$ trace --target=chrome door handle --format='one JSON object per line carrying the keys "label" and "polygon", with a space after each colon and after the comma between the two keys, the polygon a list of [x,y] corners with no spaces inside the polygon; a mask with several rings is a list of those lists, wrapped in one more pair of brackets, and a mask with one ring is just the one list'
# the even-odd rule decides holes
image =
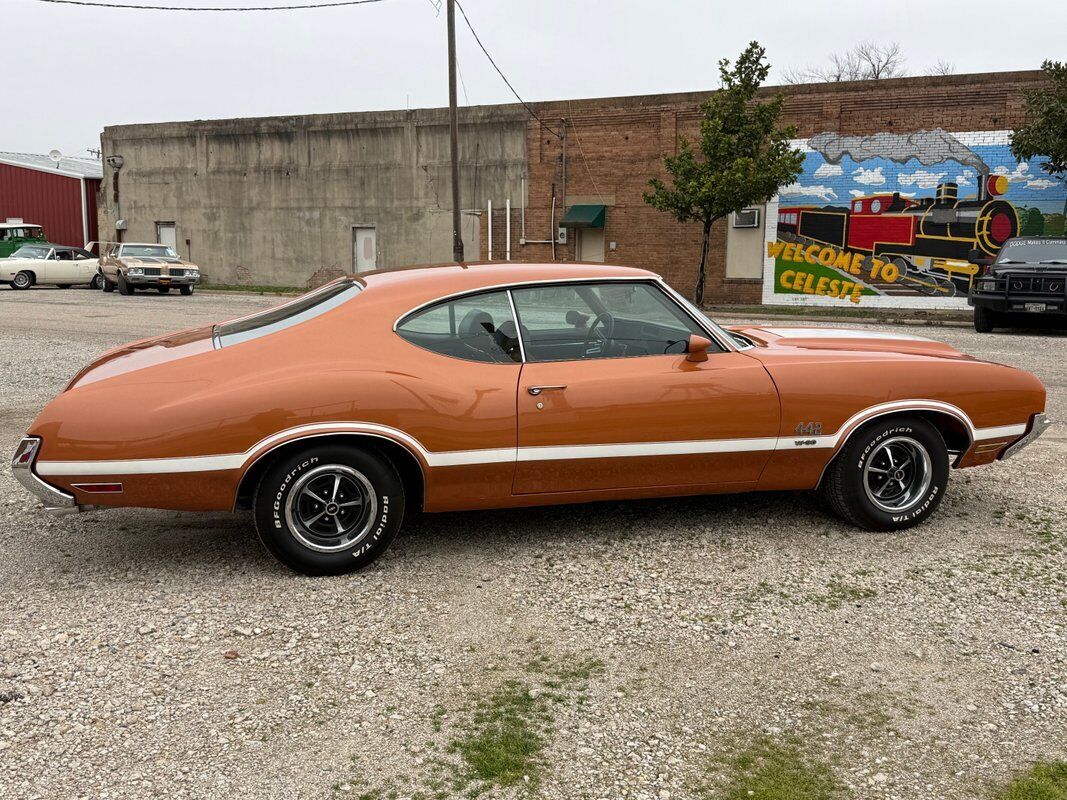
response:
{"label": "chrome door handle", "polygon": [[530,395],[536,396],[541,394],[546,391],[561,391],[566,389],[567,385],[548,385],[544,386],[530,386],[527,390]]}

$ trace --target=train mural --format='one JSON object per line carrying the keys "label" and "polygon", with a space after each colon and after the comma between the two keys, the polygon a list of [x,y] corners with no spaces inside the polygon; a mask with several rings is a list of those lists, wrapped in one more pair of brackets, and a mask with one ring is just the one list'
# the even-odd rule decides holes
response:
{"label": "train mural", "polygon": [[1061,176],[1050,176],[1040,169],[1041,159],[1020,163],[1009,154],[1008,132],[950,133],[938,129],[901,134],[883,133],[862,137],[823,133],[799,144],[807,151],[804,171],[796,183],[781,190],[776,207],[768,208],[764,301],[772,303],[832,303],[844,301],[903,307],[965,307],[969,285],[979,269],[968,259],[974,249],[992,256],[1008,238],[1018,235],[1062,235],[1067,188]]}

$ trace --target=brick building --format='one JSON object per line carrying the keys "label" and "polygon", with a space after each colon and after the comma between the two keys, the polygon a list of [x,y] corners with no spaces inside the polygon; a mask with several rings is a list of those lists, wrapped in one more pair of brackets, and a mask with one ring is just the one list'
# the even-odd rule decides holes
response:
{"label": "brick building", "polygon": [[[848,214],[850,202],[863,196],[887,209],[895,201],[897,213],[871,220],[919,231],[922,214],[933,214],[938,191],[951,193],[961,201],[986,189],[977,185],[989,176],[1005,178],[993,187],[1034,197],[1043,210],[1043,233],[1063,232],[1064,188],[1033,164],[1018,164],[1006,150],[1007,133],[1022,122],[1024,92],[1039,84],[1040,71],[910,78],[787,87],[782,123],[797,125],[800,147],[813,137],[829,132],[869,145],[873,142],[907,143],[908,135],[921,130],[947,132],[940,154],[863,153],[879,160],[874,167],[854,151],[832,163],[814,152],[807,158],[820,164],[809,170],[775,202],[744,220],[719,222],[713,230],[705,300],[714,304],[831,300],[793,291],[776,298],[764,278],[774,275],[766,244],[776,241],[778,218],[791,219],[784,209],[797,204],[811,214]],[[532,118],[527,125],[527,202],[524,209],[512,200],[510,256],[515,260],[598,260],[655,269],[683,293],[693,290],[701,235],[699,224],[681,225],[642,202],[649,178],[666,177],[661,157],[676,150],[681,136],[697,137],[702,93],[543,103],[534,108],[555,136]],[[922,305],[939,300],[944,308],[965,303],[964,266],[965,252],[974,246],[972,235],[955,223],[952,249],[928,255],[921,242],[900,242],[884,251],[911,271],[889,288],[870,285],[873,305]],[[481,237],[482,258],[503,259],[507,220],[499,197],[492,211],[492,254],[487,229]],[[1034,209],[1015,200],[1017,219],[1014,227],[1007,210],[997,222],[999,234],[1023,230]],[[602,228],[583,227],[582,213],[603,219]],[[968,156],[954,151],[963,140],[965,150],[984,155],[968,167]],[[854,242],[830,240],[828,244],[847,249]],[[559,223],[579,225],[565,229],[565,242],[559,236]]]}
{"label": "brick building", "polygon": [[[709,303],[797,303],[962,308],[975,267],[966,257],[974,247],[993,253],[1005,237],[1019,233],[1063,233],[1066,184],[1042,172],[1039,159],[1021,164],[1009,154],[1009,133],[1022,122],[1025,91],[1041,84],[1042,72],[1015,72],[787,86],[783,122],[798,126],[798,146],[806,151],[804,172],[774,200],[714,226],[705,299]],[[166,240],[199,264],[213,282],[307,286],[327,275],[407,264],[445,262],[451,258],[451,202],[447,115],[444,109],[414,110],[116,126],[103,131],[104,183],[99,213],[101,236]],[[697,134],[706,92],[539,103],[532,106],[540,122],[518,103],[460,109],[460,191],[467,258],[526,261],[597,260],[654,269],[684,293],[692,293],[699,259],[700,225],[678,223],[642,201],[650,177],[665,177],[662,155],[676,151],[680,138]],[[129,227],[116,233],[119,218]]]}

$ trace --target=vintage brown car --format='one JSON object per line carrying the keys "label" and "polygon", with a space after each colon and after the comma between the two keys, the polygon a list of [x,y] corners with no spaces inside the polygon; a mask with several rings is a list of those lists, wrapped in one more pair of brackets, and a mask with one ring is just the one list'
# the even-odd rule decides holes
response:
{"label": "vintage brown car", "polygon": [[344,278],[270,310],[211,326],[149,339],[112,350],[82,370],[38,416],[13,458],[15,476],[53,510],[132,506],[203,511],[252,509],[260,537],[270,551],[292,568],[311,574],[341,573],[369,564],[388,547],[408,510],[433,512],[727,492],[821,489],[838,515],[862,529],[890,531],[914,526],[933,514],[947,490],[949,471],[1009,458],[1046,429],[1044,386],[1030,373],[974,359],[944,344],[916,336],[853,330],[717,325],[650,272],[614,266],[490,264],[399,269]]}
{"label": "vintage brown car", "polygon": [[173,248],[162,244],[140,243],[98,243],[101,252],[100,265],[103,292],[112,292],[117,288],[121,295],[132,295],[135,290],[153,288],[162,293],[167,293],[176,286],[183,295],[191,295],[200,278],[199,267],[180,258]]}

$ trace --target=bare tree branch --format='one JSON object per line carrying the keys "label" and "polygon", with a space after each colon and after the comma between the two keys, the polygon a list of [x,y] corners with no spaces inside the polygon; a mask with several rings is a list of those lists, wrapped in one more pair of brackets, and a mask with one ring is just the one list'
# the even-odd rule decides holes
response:
{"label": "bare tree branch", "polygon": [[894,42],[883,44],[864,40],[845,52],[830,54],[828,64],[824,66],[788,67],[783,73],[783,80],[788,84],[887,79],[906,75],[905,56],[899,43]]}

